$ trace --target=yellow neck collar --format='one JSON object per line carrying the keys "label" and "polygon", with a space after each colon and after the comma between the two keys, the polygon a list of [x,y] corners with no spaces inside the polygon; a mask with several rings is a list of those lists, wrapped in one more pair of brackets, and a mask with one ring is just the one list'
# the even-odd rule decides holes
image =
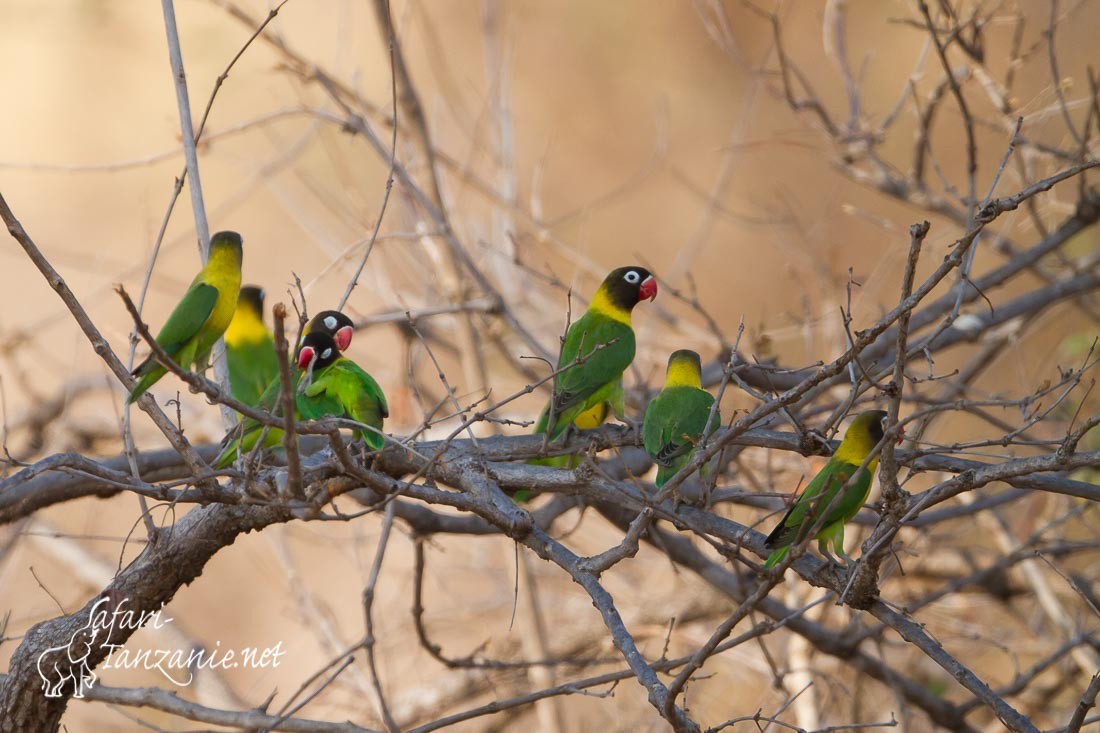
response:
{"label": "yellow neck collar", "polygon": [[[857,431],[853,430],[846,434],[834,456],[847,463],[860,466],[874,448],[875,444],[870,442],[870,437],[866,431]],[[868,470],[873,473],[880,459],[876,456],[868,465]]]}
{"label": "yellow neck collar", "polygon": [[227,344],[234,347],[246,343],[257,343],[265,340],[268,332],[261,318],[254,310],[247,306],[237,308],[231,322],[224,335]]}
{"label": "yellow neck collar", "polygon": [[588,310],[626,324],[631,326],[631,312],[617,305],[609,298],[605,290],[602,285],[596,292],[591,301]]}
{"label": "yellow neck collar", "polygon": [[687,386],[702,389],[701,376],[698,370],[695,369],[693,364],[687,361],[675,361],[667,367],[665,386],[666,388],[671,387]]}

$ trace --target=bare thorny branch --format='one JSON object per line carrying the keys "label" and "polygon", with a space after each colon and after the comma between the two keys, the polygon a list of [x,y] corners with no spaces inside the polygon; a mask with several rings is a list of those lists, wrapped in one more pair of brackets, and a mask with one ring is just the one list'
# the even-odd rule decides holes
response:
{"label": "bare thorny branch", "polygon": [[[632,679],[644,690],[653,712],[677,731],[703,730],[690,696],[708,662],[728,650],[773,634],[796,634],[821,655],[836,657],[858,680],[873,679],[906,707],[945,729],[973,731],[995,719],[1012,731],[1037,731],[1039,680],[1059,667],[1059,655],[1095,641],[1095,618],[1009,684],[996,684],[955,638],[941,640],[918,614],[937,600],[1009,574],[1028,560],[1025,548],[1042,547],[1061,564],[1095,548],[1095,538],[1046,547],[1054,529],[1083,518],[1100,493],[1084,472],[1100,465],[1090,433],[1100,421],[1089,411],[1095,356],[1024,395],[989,394],[976,385],[1011,340],[1068,301],[1090,314],[1100,281],[1094,256],[1067,253],[1067,241],[1100,221],[1100,200],[1085,181],[1100,160],[1089,156],[1090,124],[1100,125],[1097,85],[1092,82],[1082,125],[1060,83],[1056,48],[1057,2],[1045,35],[1059,111],[1075,149],[1062,152],[1031,139],[1027,121],[1003,94],[995,106],[999,134],[1012,134],[984,198],[981,88],[1011,90],[1014,64],[999,83],[982,60],[986,16],[915,0],[913,31],[925,33],[941,72],[922,101],[915,81],[908,82],[900,105],[912,101],[916,125],[909,172],[890,164],[882,146],[899,115],[875,123],[849,56],[844,2],[830,3],[827,43],[845,90],[843,115],[817,94],[785,46],[779,14],[759,10],[775,39],[777,74],[762,77],[797,116],[804,113],[839,154],[839,174],[936,217],[911,226],[901,287],[891,308],[865,323],[846,309],[847,345],[813,365],[792,369],[746,357],[730,345],[695,293],[682,297],[702,320],[716,357],[705,372],[706,384],[746,386],[740,411],[701,445],[691,464],[657,492],[643,477],[650,466],[632,429],[607,427],[548,446],[541,436],[484,436],[513,419],[501,414],[516,399],[554,381],[558,369],[502,398],[490,395],[486,331],[547,359],[551,351],[463,237],[448,206],[448,174],[514,213],[519,210],[441,149],[434,139],[387,1],[377,0],[375,14],[390,55],[392,116],[265,29],[282,3],[262,23],[228,1],[222,5],[261,39],[300,77],[321,87],[332,104],[307,114],[361,136],[388,169],[385,192],[364,254],[343,295],[349,298],[383,229],[382,217],[395,181],[421,238],[441,241],[448,253],[442,304],[418,309],[403,306],[358,324],[401,323],[431,359],[453,421],[444,439],[388,439],[385,450],[364,457],[347,448],[338,432],[348,421],[295,421],[284,308],[274,312],[282,385],[280,416],[241,404],[204,376],[182,371],[156,344],[128,295],[118,288],[137,330],[160,362],[209,401],[285,432],[285,461],[262,460],[246,474],[208,468],[217,446],[194,445],[148,395],[139,402],[172,449],[133,455],[140,479],[128,472],[126,457],[98,459],[75,452],[47,454],[0,479],[0,523],[19,523],[45,507],[126,492],[187,508],[96,596],[71,613],[44,620],[26,631],[0,683],[0,730],[57,729],[73,689],[58,699],[42,697],[36,664],[42,651],[74,639],[97,599],[152,610],[200,575],[209,560],[241,534],[294,520],[353,522],[357,516],[380,514],[382,529],[362,594],[364,637],[307,680],[313,692],[281,711],[215,709],[154,688],[92,687],[86,700],[161,710],[188,720],[247,729],[320,731],[370,728],[303,717],[303,708],[338,684],[355,653],[364,652],[375,717],[382,729],[428,731],[565,695],[609,696],[618,681]],[[516,543],[581,589],[599,615],[611,655],[549,653],[545,659],[497,660],[480,653],[448,658],[428,635],[424,614],[424,546],[435,536],[495,536]],[[792,553],[789,564],[804,585],[825,593],[795,609],[771,595],[784,576],[757,572],[766,554],[757,510],[780,510],[779,498],[739,488],[752,455],[819,452],[821,445],[800,426],[870,404],[885,399],[891,426],[920,424],[904,448],[881,445],[882,501],[852,524],[872,527],[856,567],[836,568],[803,551]],[[615,661],[623,668],[493,700],[417,724],[402,717],[378,641],[377,598],[395,525],[414,534],[416,559],[412,623],[423,649],[449,669],[502,676],[535,665],[563,670]],[[705,632],[681,655],[652,653],[632,612],[646,589],[608,590],[651,550],[692,573],[734,605],[704,618]],[[1040,502],[1050,520],[1017,548],[991,556],[959,552],[963,564],[929,591],[908,590],[893,575],[906,551],[917,573],[936,556],[923,540],[962,521]],[[123,388],[133,386],[126,368],[66,283],[0,196],[0,217]],[[1046,222],[1029,248],[1009,240],[1017,233],[1005,215],[1024,206],[1041,217],[1041,201],[1079,181],[1074,212],[1059,222]],[[965,703],[929,692],[923,677],[880,652],[900,638],[917,659],[933,662],[971,695]],[[585,555],[554,524],[575,510],[588,528],[590,505],[619,533],[606,549]],[[928,441],[931,421],[965,412],[999,428],[996,436],[943,446]],[[963,132],[964,185],[951,182],[938,157],[933,125],[953,111]],[[477,397],[466,403],[424,324],[430,317],[454,325],[465,384]],[[1056,724],[1079,731],[1100,687],[1095,678],[1073,681],[1073,713]],[[676,499],[701,466],[724,459],[705,506]],[[747,722],[800,730],[775,712],[727,710],[712,731]],[[977,340],[989,346],[957,373],[936,374],[935,358]],[[521,462],[533,456],[615,453],[562,471]],[[184,140],[194,202],[200,211],[195,139],[184,114]],[[840,603],[848,629],[806,615],[827,599]],[[890,716],[858,716],[829,730],[889,727],[898,722]],[[975,273],[976,252],[985,244],[1009,255],[998,266]],[[288,486],[285,496],[232,490],[227,478],[249,485]],[[1014,155],[1027,175],[998,198]],[[519,490],[549,497],[546,503],[519,507],[508,496]],[[1040,275],[1040,285],[1020,293],[1013,280],[1026,272]],[[424,162],[419,176],[399,150],[404,140]],[[771,419],[781,415],[801,432],[771,431]],[[131,631],[118,628],[108,641],[122,645]],[[530,211],[518,211],[534,229],[543,225]],[[938,263],[929,252],[951,239]],[[937,190],[926,172],[930,164],[943,184]],[[1004,338],[985,338],[996,329],[1016,329]],[[93,668],[105,657],[99,649],[88,660]],[[980,316],[964,309],[987,302]],[[719,24],[723,8],[705,14]],[[376,128],[389,127],[389,146]]]}

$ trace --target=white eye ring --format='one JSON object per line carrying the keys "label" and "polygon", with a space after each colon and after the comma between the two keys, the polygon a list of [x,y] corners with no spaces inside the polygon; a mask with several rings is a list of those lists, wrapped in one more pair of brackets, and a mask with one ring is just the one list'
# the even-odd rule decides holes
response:
{"label": "white eye ring", "polygon": [[640,274],[636,271],[631,270],[624,275],[624,279],[631,284],[638,284],[640,281]]}
{"label": "white eye ring", "polygon": [[333,316],[329,316],[324,319],[324,324],[327,329],[331,330],[335,330],[337,323],[337,319]]}
{"label": "white eye ring", "polygon": [[330,357],[332,353],[332,349],[330,348],[326,348],[324,352],[322,353],[321,357],[322,359],[326,359]]}

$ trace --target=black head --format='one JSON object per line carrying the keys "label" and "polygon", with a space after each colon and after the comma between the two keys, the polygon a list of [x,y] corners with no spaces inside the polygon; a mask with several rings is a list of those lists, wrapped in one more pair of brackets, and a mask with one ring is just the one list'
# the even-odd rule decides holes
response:
{"label": "black head", "polygon": [[354,332],[353,321],[346,315],[336,310],[326,310],[320,312],[311,319],[305,330],[306,335],[316,332],[326,333],[333,339],[341,352],[346,351],[350,346]]}
{"label": "black head", "polygon": [[701,359],[698,353],[689,349],[681,349],[671,353],[668,360],[669,367],[681,364],[692,368],[697,372],[701,372]]}
{"label": "black head", "polygon": [[265,294],[263,289],[257,286],[248,285],[240,287],[238,306],[245,305],[253,310],[258,315],[262,318],[264,307]]}
{"label": "black head", "polygon": [[888,417],[887,412],[882,410],[871,410],[860,415],[857,419],[865,419],[872,446],[878,443],[884,438],[886,421]]}
{"label": "black head", "polygon": [[644,299],[653,300],[657,294],[657,283],[649,271],[639,266],[620,267],[611,271],[600,286],[600,290],[604,292],[613,305],[629,312],[640,301]]}
{"label": "black head", "polygon": [[314,371],[327,367],[340,358],[340,353],[333,338],[322,330],[307,334],[304,338],[298,356],[298,369],[305,371]]}
{"label": "black head", "polygon": [[233,231],[220,231],[212,235],[210,244],[211,251],[223,249],[232,249],[239,253],[243,250],[243,241],[241,235]]}

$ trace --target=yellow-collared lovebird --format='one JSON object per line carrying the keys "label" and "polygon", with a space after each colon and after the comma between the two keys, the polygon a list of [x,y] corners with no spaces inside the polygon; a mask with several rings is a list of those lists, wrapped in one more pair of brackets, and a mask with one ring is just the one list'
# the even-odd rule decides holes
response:
{"label": "yellow-collared lovebird", "polygon": [[[211,239],[208,262],[196,276],[184,296],[173,311],[156,337],[156,341],[173,360],[184,369],[202,369],[207,367],[211,349],[228,326],[236,309],[241,282],[241,269],[243,249],[241,236],[235,232],[224,231],[214,234]],[[138,381],[126,402],[133,403],[166,373],[167,369],[161,365],[151,356],[131,372]]]}
{"label": "yellow-collared lovebird", "polygon": [[224,335],[226,346],[230,385],[233,398],[248,405],[255,405],[264,391],[278,375],[278,360],[275,352],[273,336],[263,322],[264,292],[261,288],[249,285],[241,287],[236,310],[232,320]]}
{"label": "yellow-collared lovebird", "polygon": [[646,269],[636,266],[616,268],[608,274],[596,292],[586,312],[569,327],[558,359],[558,369],[562,370],[557,376],[553,394],[536,425],[535,432],[548,435],[554,441],[576,422],[579,426],[594,427],[602,423],[610,408],[619,417],[625,416],[622,375],[634,359],[636,344],[631,319],[632,309],[642,300],[653,300],[657,294],[657,282]]}
{"label": "yellow-collared lovebird", "polygon": [[310,420],[333,417],[350,419],[365,426],[354,431],[371,451],[384,448],[384,438],[381,432],[384,420],[389,414],[388,405],[382,390],[372,376],[351,360],[341,355],[333,338],[323,332],[313,332],[306,336],[300,349],[298,366],[304,373],[298,389],[299,396],[296,402],[300,418]]}
{"label": "yellow-collared lovebird", "polygon": [[[770,568],[782,561],[793,544],[804,539],[813,526],[819,526],[816,536],[820,552],[833,561],[827,547],[831,542],[835,551],[848,562],[852,562],[843,551],[844,524],[852,519],[867,499],[878,460],[877,456],[869,462],[865,470],[858,469],[884,436],[887,413],[881,410],[870,410],[859,414],[849,426],[840,445],[828,462],[809,483],[782,520],[765,540],[765,547],[773,550],[764,567]],[[897,439],[899,443],[905,433],[901,431]]]}
{"label": "yellow-collared lovebird", "polygon": [[[250,418],[245,418],[222,439],[223,449],[212,465],[216,468],[224,468],[230,465],[240,452],[246,453],[252,450],[259,441],[263,439],[262,447],[269,448],[282,444],[283,431],[273,426],[264,431],[264,425]],[[352,321],[341,312],[328,310],[320,312],[310,320],[304,328],[302,340],[295,352],[294,361],[301,362],[301,356],[307,340],[313,334],[327,337],[337,348],[336,355],[329,355],[325,361],[320,362],[320,366],[326,366],[334,361],[345,348],[350,345],[354,333]],[[263,392],[252,405],[276,415],[282,414],[279,402],[281,381],[277,372]],[[297,396],[299,392],[301,372],[297,370],[292,375],[292,388]],[[314,369],[321,368],[315,364]]]}
{"label": "yellow-collared lovebird", "polygon": [[655,485],[660,488],[675,474],[690,462],[704,432],[710,434],[720,426],[721,418],[716,408],[711,412],[716,399],[701,386],[701,363],[699,354],[691,350],[678,350],[671,354],[668,361],[665,384],[646,409],[643,428],[643,440],[646,451],[658,465]]}
{"label": "yellow-collared lovebird", "polygon": [[303,332],[303,337],[315,331],[323,331],[332,337],[338,350],[342,353],[346,351],[352,343],[354,332],[353,321],[346,315],[336,310],[326,310],[318,313],[308,322]]}
{"label": "yellow-collared lovebird", "polygon": [[[299,345],[294,351],[294,361],[298,361],[306,337],[313,333],[321,333],[330,337],[340,353],[344,352],[351,344],[354,332],[353,324],[350,318],[344,314],[334,310],[326,310],[315,315],[304,327]],[[268,385],[266,389],[259,397],[254,405],[269,412],[275,407],[279,397],[280,389],[280,382],[278,372],[275,377]],[[292,375],[294,381],[293,388],[297,388],[300,373],[296,371]]]}

